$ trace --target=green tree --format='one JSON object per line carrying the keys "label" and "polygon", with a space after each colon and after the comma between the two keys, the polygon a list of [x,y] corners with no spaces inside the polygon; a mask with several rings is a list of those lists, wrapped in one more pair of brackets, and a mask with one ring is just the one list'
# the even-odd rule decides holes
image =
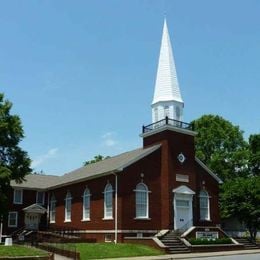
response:
{"label": "green tree", "polygon": [[101,161],[105,159],[110,158],[109,156],[104,156],[99,154],[99,155],[94,156],[94,159],[84,162],[84,166],[94,163]]}
{"label": "green tree", "polygon": [[10,187],[10,181],[13,180],[20,182],[24,180],[25,175],[31,172],[30,164],[30,160],[26,152],[22,150],[19,146],[19,142],[23,139],[24,135],[20,118],[16,115],[11,115],[10,111],[12,107],[12,103],[7,100],[4,100],[4,95],[0,93],[0,206],[0,216],[6,213],[7,209],[7,194]]}
{"label": "green tree", "polygon": [[243,133],[238,126],[234,126],[232,123],[217,115],[205,115],[194,121],[191,123],[198,134],[195,140],[196,152],[196,156],[201,160],[219,176],[223,181],[230,179],[248,175],[247,165],[249,158],[247,142],[243,138]]}
{"label": "green tree", "polygon": [[256,135],[251,135],[249,138],[249,167],[252,174],[252,175],[259,176],[260,176],[260,134],[254,134]]}
{"label": "green tree", "polygon": [[225,182],[222,187],[224,191],[221,196],[221,210],[223,218],[228,218],[233,217],[237,218],[240,222],[245,224],[249,231],[251,239],[254,240],[256,239],[257,230],[259,230],[260,226],[260,176],[252,176],[254,177],[242,178],[237,178],[233,180]]}

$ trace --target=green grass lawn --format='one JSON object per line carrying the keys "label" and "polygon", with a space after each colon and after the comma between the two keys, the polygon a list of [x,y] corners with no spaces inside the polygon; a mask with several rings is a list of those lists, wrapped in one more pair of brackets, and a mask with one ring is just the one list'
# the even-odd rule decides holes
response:
{"label": "green grass lawn", "polygon": [[132,244],[120,243],[116,244],[112,243],[75,243],[57,244],[49,244],[49,246],[66,249],[71,251],[75,251],[80,252],[80,259],[97,259],[112,258],[121,257],[142,256],[151,256],[160,255],[164,254],[164,252],[148,246],[137,244]]}
{"label": "green grass lawn", "polygon": [[161,251],[144,245],[136,244],[130,244],[120,243],[116,244],[110,243],[78,243],[73,245],[77,246],[76,247],[78,252],[80,252],[80,258],[83,259],[97,259],[112,258],[121,257],[142,256],[146,256],[161,255],[164,253]]}
{"label": "green grass lawn", "polygon": [[47,255],[47,253],[41,250],[29,247],[17,245],[9,246],[0,245],[0,257],[5,256],[43,256]]}

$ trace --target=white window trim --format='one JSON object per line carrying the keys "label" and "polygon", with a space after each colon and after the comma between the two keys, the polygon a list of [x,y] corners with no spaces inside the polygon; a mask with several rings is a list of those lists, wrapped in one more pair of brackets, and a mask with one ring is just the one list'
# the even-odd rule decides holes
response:
{"label": "white window trim", "polygon": [[[56,223],[56,204],[56,200],[52,198],[50,201],[50,217],[49,220],[50,218],[50,223]],[[55,211],[55,215],[54,220],[52,218],[51,220],[52,216],[51,218],[52,214],[53,211],[51,206],[53,202],[55,206],[54,209],[55,207],[54,213]]]}
{"label": "white window trim", "polygon": [[[90,202],[91,195],[90,191],[87,187],[84,191],[82,198],[83,198],[82,201],[83,205],[82,203],[82,220],[81,220],[82,222],[86,221],[90,221],[90,204],[91,200]],[[85,217],[85,199],[86,197],[89,201],[89,217]],[[87,196],[86,193],[85,195],[86,191],[88,191],[88,192]]]}
{"label": "white window trim", "polygon": [[[199,199],[202,198],[207,198],[208,205],[207,210],[208,208],[208,218],[202,219],[201,217],[201,213],[200,216],[200,221],[211,221],[210,210],[210,197],[207,191],[205,190],[201,190],[207,193],[206,197],[205,195],[200,195],[199,193]],[[200,204],[200,213],[201,211],[201,202]],[[204,209],[206,208],[204,207],[203,207]]]}
{"label": "white window trim", "polygon": [[[14,189],[13,192],[13,204],[19,204],[19,205],[23,204],[23,190],[21,189]],[[21,191],[21,201],[18,202],[16,201],[15,200],[16,197],[15,194],[16,191]]]}
{"label": "white window trim", "polygon": [[[144,185],[146,188],[147,197],[147,201],[146,216],[138,217],[137,216],[133,219],[138,220],[151,220],[151,218],[149,216],[149,193],[151,193],[151,191],[149,190],[147,185],[142,182],[139,183],[135,186],[138,186],[140,184]],[[139,190],[135,189],[133,190],[136,194],[137,191],[139,191],[143,192],[143,190]],[[136,208],[136,197],[135,200],[135,214],[137,213]]]}
{"label": "white window trim", "polygon": [[[112,220],[114,219],[113,214],[113,209],[114,211],[113,204],[113,193],[114,191],[112,186],[109,182],[105,187],[103,194],[104,194],[104,216],[102,220]],[[107,216],[106,199],[107,193],[111,193],[112,197],[112,216]],[[110,186],[112,187],[111,191],[107,191],[107,187]]]}
{"label": "white window trim", "polygon": [[[43,191],[37,191],[36,196],[36,203],[40,205],[44,205],[45,201],[45,192]],[[40,192],[43,193],[43,198],[41,202],[42,203],[38,203],[38,195]]]}
{"label": "white window trim", "polygon": [[[8,213],[8,227],[17,227],[18,225],[18,212],[16,211],[12,211]],[[14,225],[10,225],[10,215],[11,213],[15,213],[16,215],[16,221],[15,219],[16,224]]]}
{"label": "white window trim", "polygon": [[[64,223],[71,222],[72,208],[72,197],[70,192],[67,192],[66,195],[65,199],[63,200],[65,200],[64,209],[65,210]],[[70,218],[68,218],[67,209],[67,201],[70,200]],[[69,195],[71,196],[68,196]]]}

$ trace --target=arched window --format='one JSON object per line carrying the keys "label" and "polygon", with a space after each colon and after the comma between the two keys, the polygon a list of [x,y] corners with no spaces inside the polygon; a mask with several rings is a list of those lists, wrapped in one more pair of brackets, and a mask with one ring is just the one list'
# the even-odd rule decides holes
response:
{"label": "arched window", "polygon": [[154,122],[157,122],[158,120],[158,108],[156,108],[158,107],[154,108]]}
{"label": "arched window", "polygon": [[56,213],[56,200],[54,194],[52,194],[50,202],[50,223],[55,223]]}
{"label": "arched window", "polygon": [[66,195],[65,202],[65,222],[70,222],[71,220],[71,202],[72,200],[71,193],[68,191]]}
{"label": "arched window", "polygon": [[90,196],[91,196],[90,192],[88,188],[86,188],[83,194],[83,220],[90,220]]}
{"label": "arched window", "polygon": [[176,120],[180,121],[181,114],[180,107],[178,106],[176,106]]}
{"label": "arched window", "polygon": [[200,220],[210,220],[210,216],[209,203],[209,196],[207,192],[208,191],[203,190],[201,191],[200,192],[200,196],[199,194],[200,202]]}
{"label": "arched window", "polygon": [[169,106],[164,106],[164,117],[169,117]]}
{"label": "arched window", "polygon": [[136,195],[136,218],[149,218],[149,208],[148,201],[149,203],[148,194],[149,192],[147,187],[144,183],[141,183],[137,184],[135,191]]}
{"label": "arched window", "polygon": [[112,219],[113,217],[113,189],[111,184],[107,184],[104,190],[104,219]]}

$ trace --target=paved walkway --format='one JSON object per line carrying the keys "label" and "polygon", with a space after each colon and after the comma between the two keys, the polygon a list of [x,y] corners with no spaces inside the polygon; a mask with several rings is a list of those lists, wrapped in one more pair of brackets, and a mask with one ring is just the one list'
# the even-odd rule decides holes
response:
{"label": "paved walkway", "polygon": [[[256,254],[260,254],[260,249],[255,249],[257,250],[242,250],[234,251],[216,252],[198,253],[178,254],[172,254],[156,256],[133,257],[129,258],[117,258],[117,260],[169,260],[188,259],[196,258],[198,259],[208,257],[212,257],[237,255]],[[107,260],[111,260],[112,258],[110,259],[105,259]]]}
{"label": "paved walkway", "polygon": [[56,254],[54,254],[54,259],[57,260],[72,260],[72,258],[70,258]]}

